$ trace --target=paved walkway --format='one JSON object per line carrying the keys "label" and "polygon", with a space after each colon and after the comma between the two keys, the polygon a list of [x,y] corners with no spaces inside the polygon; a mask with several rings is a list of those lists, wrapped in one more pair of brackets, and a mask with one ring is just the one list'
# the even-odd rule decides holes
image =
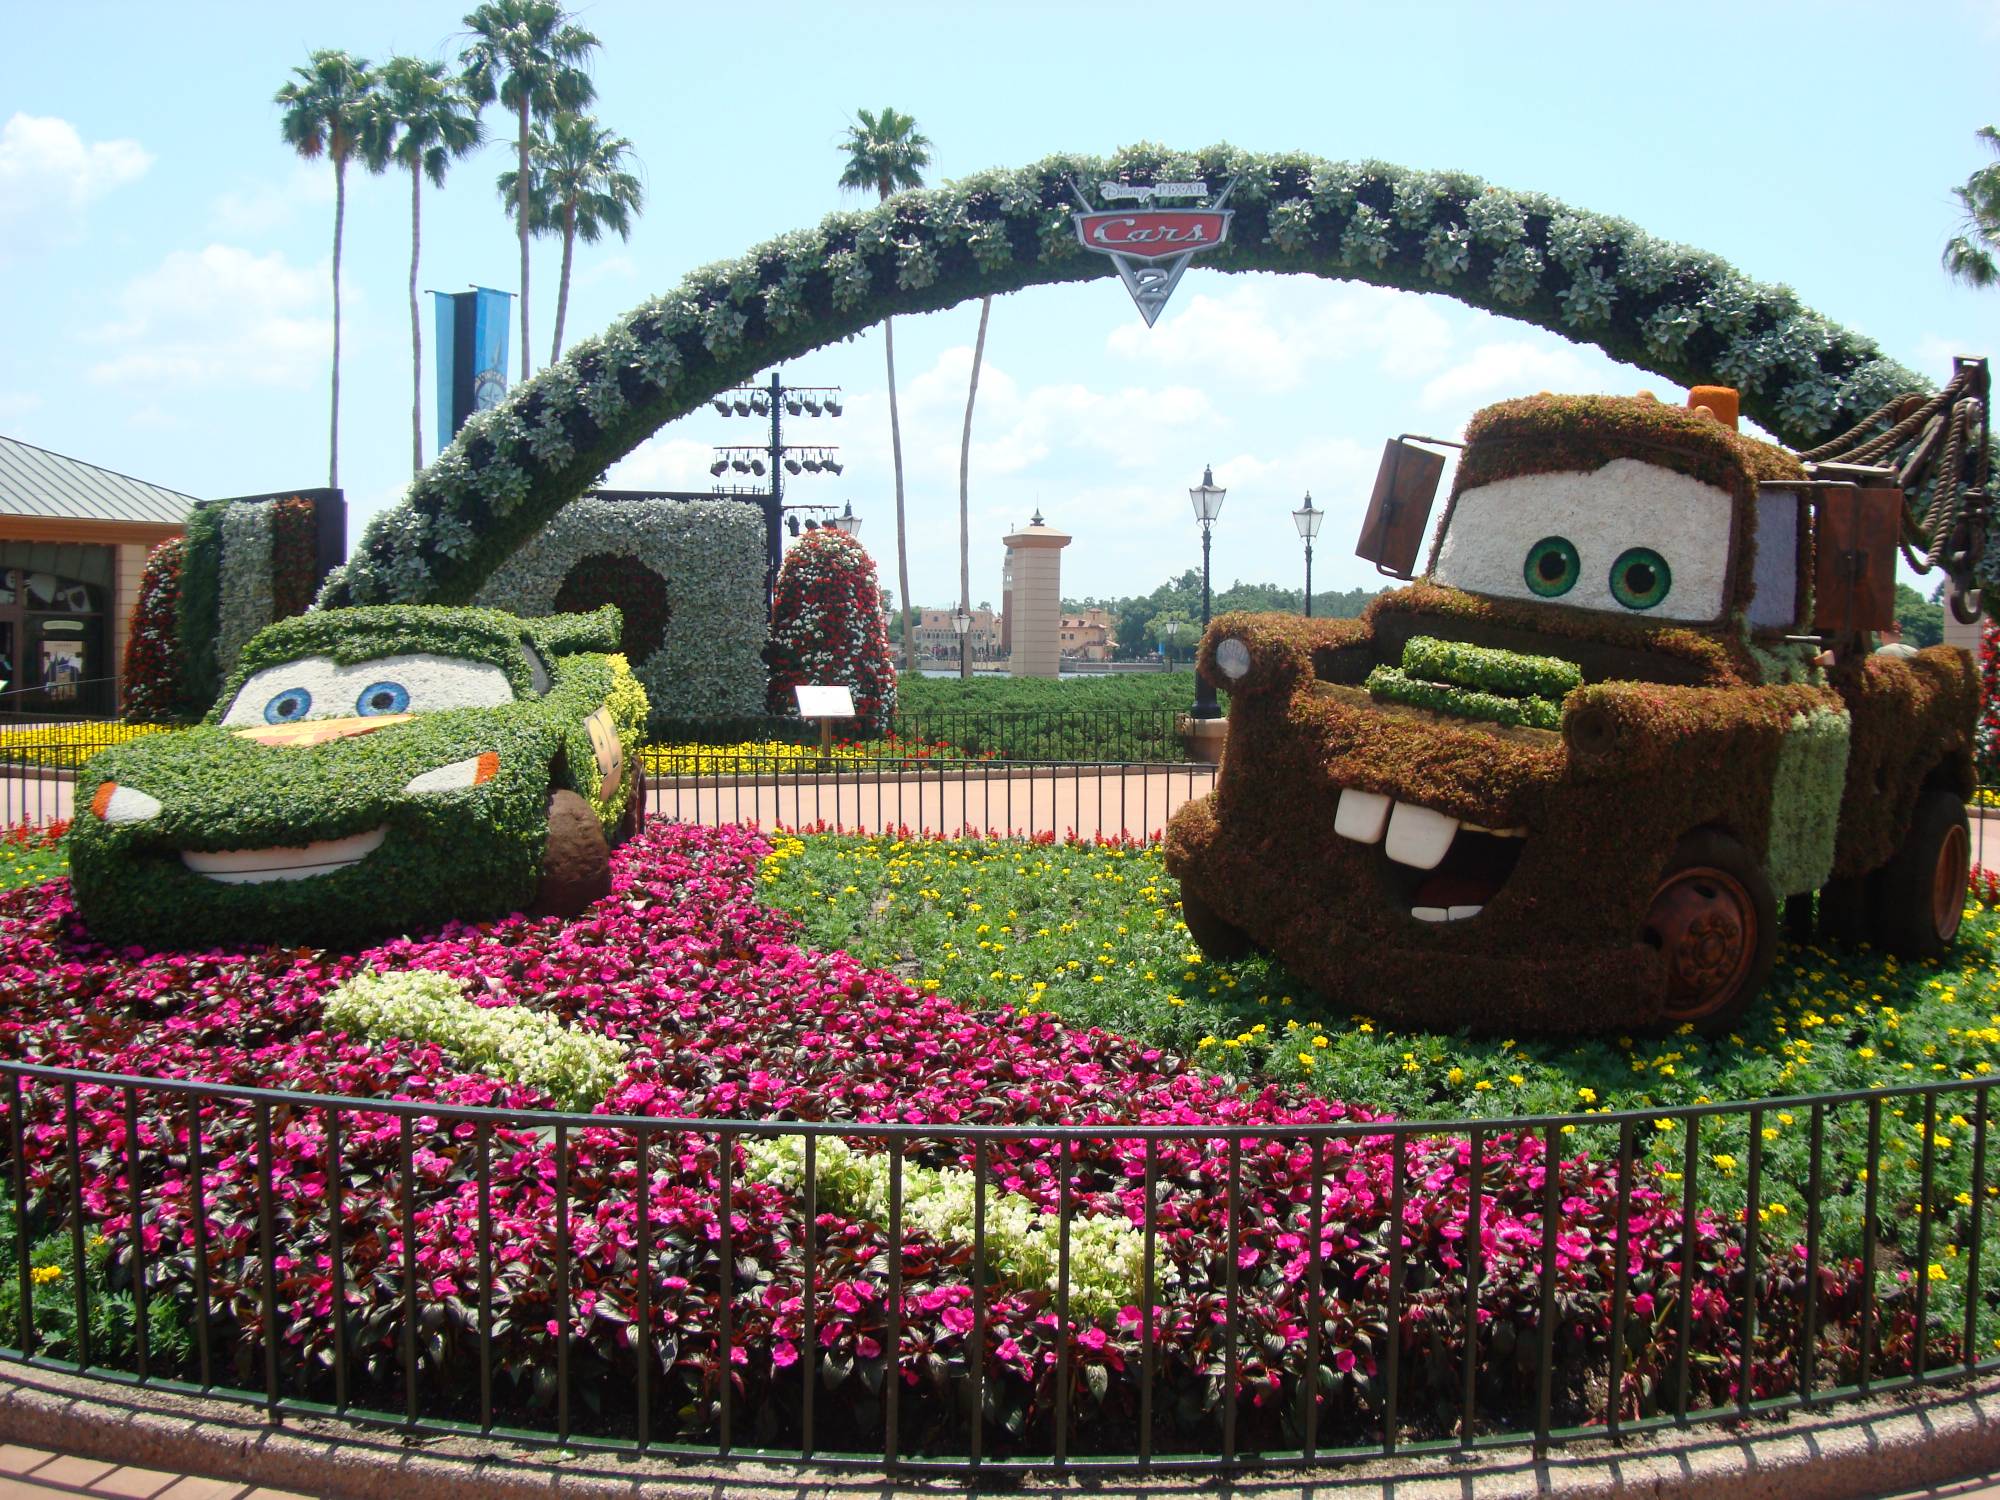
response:
{"label": "paved walkway", "polygon": [[0,1500],[62,1496],[114,1497],[118,1500],[316,1500],[311,1496],[227,1481],[105,1463],[17,1445],[0,1445]]}
{"label": "paved walkway", "polygon": [[[985,832],[1148,838],[1159,834],[1178,807],[1212,789],[1215,768],[1204,764],[1089,768],[1025,768],[992,761],[960,770],[922,770],[900,775],[777,776],[760,778],[680,778],[649,783],[650,815],[712,825],[755,823],[766,828],[824,826],[858,831]],[[0,777],[0,827],[24,822],[39,825],[70,816],[72,785],[69,776],[16,776]]]}

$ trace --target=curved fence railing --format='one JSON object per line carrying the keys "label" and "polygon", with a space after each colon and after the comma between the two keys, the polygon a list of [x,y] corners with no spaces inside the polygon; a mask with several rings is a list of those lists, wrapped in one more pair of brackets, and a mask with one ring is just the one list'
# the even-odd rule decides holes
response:
{"label": "curved fence railing", "polygon": [[0,1254],[0,1359],[432,1434],[478,1433],[569,1448],[801,1460],[895,1470],[1223,1470],[1562,1442],[1795,1408],[1991,1371],[2000,1323],[1987,1166],[1991,1077],[1841,1094],[1581,1115],[1441,1123],[1333,1118],[1284,1123],[1006,1125],[663,1119],[526,1112],[71,1071],[0,1062],[7,1162]]}

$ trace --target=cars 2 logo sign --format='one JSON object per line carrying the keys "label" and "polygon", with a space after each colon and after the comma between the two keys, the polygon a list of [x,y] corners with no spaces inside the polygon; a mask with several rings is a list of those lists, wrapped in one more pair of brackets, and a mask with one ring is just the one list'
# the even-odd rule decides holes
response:
{"label": "cars 2 logo sign", "polygon": [[[1073,215],[1080,243],[1086,249],[1110,257],[1148,326],[1153,325],[1193,256],[1224,243],[1233,213],[1222,208],[1230,190],[1227,186],[1212,207],[1160,209],[1149,205],[1154,190],[1145,190],[1140,206],[1105,210],[1089,209]],[[1100,190],[1106,199],[1140,195],[1125,185],[1105,183]],[[1190,183],[1165,186],[1207,196],[1206,184]]]}

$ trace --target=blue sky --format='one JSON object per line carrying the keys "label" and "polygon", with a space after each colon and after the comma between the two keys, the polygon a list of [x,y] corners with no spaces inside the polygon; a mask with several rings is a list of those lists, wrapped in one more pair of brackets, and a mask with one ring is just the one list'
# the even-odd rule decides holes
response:
{"label": "blue sky", "polygon": [[[600,37],[597,115],[635,143],[650,197],[630,242],[579,248],[568,328],[583,335],[686,273],[837,208],[838,139],[855,106],[896,105],[935,142],[933,180],[1149,138],[1189,148],[1215,142],[1473,171],[1508,187],[1539,190],[1724,256],[1933,375],[2000,342],[2000,295],[1953,287],[1936,266],[1956,213],[1948,189],[1986,158],[1972,131],[1999,118],[2000,10],[1989,4],[1658,6],[837,5],[688,6],[600,0],[578,14]],[[456,58],[464,3],[10,6],[0,61],[0,432],[206,497],[325,482],[332,171],[297,161],[280,138],[272,94],[314,46]],[[1369,581],[1350,549],[1382,439],[1402,430],[1455,431],[1479,404],[1540,389],[1673,392],[1668,384],[1551,335],[1436,299],[1304,278],[1225,276],[1195,268],[1150,332],[1115,282],[1028,291],[995,302],[971,474],[974,600],[997,596],[1001,535],[1037,507],[1077,539],[1064,557],[1066,594],[1141,592],[1200,557],[1185,490],[1210,462],[1230,494],[1214,540],[1217,579],[1298,581],[1303,563],[1288,513],[1308,488],[1329,515],[1314,563],[1322,588]],[[409,468],[408,185],[353,174],[347,222],[341,471],[355,524],[398,497]],[[930,604],[955,596],[958,444],[975,304],[896,325],[910,496],[913,594]],[[853,503],[887,578],[894,570],[882,340],[876,332],[787,366],[787,378],[848,388],[848,415],[800,434],[842,445],[847,473],[797,481],[791,498]],[[510,124],[489,112],[491,142],[426,199],[422,286],[514,285],[516,248],[494,190]],[[666,428],[613,474],[630,486],[706,483],[710,444],[750,440],[753,425],[702,414]],[[552,326],[558,246],[536,249],[533,313],[538,367]]]}

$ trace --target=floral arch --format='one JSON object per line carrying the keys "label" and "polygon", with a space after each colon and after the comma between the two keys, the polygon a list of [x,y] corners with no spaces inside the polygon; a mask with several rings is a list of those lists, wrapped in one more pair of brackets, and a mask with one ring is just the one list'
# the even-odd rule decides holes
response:
{"label": "floral arch", "polygon": [[350,560],[329,577],[318,603],[466,602],[505,559],[614,463],[666,424],[765,368],[862,331],[887,316],[939,310],[985,295],[1116,274],[1105,258],[1083,251],[1072,229],[1072,181],[1236,179],[1230,241],[1202,258],[1209,269],[1308,274],[1439,294],[1556,332],[1683,385],[1719,379],[1742,389],[1744,411],[1785,440],[1803,447],[1851,425],[1897,392],[1931,388],[1929,381],[1884,357],[1876,345],[1805,308],[1789,288],[1750,280],[1717,256],[1654,238],[1632,224],[1462,174],[1214,147],[1188,154],[1140,144],[1105,158],[1059,155],[1019,170],[993,170],[825,220],[688,275],[676,289],[651,299],[472,419],[396,505],[372,520]]}

